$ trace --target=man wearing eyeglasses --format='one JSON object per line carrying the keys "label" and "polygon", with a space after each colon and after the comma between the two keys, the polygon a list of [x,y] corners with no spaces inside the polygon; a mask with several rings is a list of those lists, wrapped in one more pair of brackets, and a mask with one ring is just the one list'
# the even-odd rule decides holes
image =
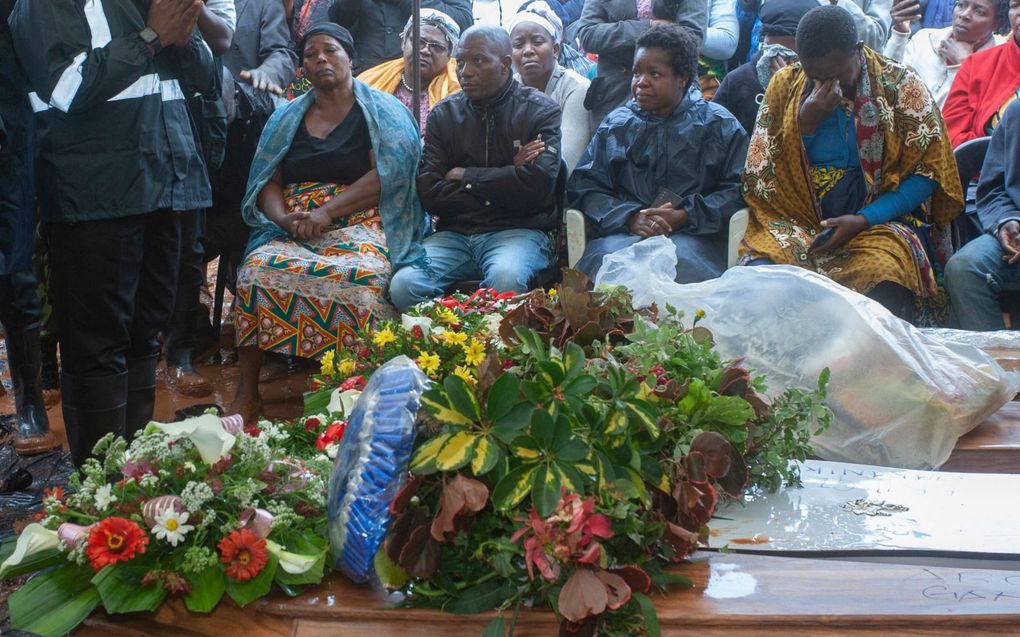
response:
{"label": "man wearing eyeglasses", "polygon": [[[354,38],[357,56],[354,62],[354,73],[358,74],[383,62],[401,57],[402,51],[401,33],[411,14],[411,0],[334,0],[328,14],[330,20],[348,29]],[[472,26],[474,22],[471,0],[424,0],[421,4],[422,8],[433,8],[453,18],[462,31]]]}

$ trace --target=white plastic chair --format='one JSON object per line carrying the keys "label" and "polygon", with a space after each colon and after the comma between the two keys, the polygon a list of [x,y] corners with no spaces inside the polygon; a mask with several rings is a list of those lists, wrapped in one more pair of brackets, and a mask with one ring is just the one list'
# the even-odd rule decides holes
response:
{"label": "white plastic chair", "polygon": [[[567,209],[566,214],[567,248],[568,254],[568,266],[573,268],[582,256],[586,245],[586,221],[582,212],[576,209]],[[749,221],[749,209],[745,207],[734,213],[730,220],[728,230],[727,261],[727,268],[735,266],[738,258],[739,246],[746,232]]]}

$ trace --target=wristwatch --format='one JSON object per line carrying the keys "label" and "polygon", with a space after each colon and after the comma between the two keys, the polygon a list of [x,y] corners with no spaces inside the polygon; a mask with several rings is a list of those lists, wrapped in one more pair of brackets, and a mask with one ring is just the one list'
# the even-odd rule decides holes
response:
{"label": "wristwatch", "polygon": [[138,33],[139,38],[143,41],[144,44],[152,50],[152,54],[155,55],[159,53],[162,47],[158,34],[150,27],[147,26]]}

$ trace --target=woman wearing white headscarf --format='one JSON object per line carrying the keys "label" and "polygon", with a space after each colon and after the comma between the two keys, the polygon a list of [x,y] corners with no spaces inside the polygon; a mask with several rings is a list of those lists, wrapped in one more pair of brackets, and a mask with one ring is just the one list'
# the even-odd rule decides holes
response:
{"label": "woman wearing white headscarf", "polygon": [[591,138],[589,115],[583,100],[591,82],[574,71],[565,68],[557,62],[562,44],[562,22],[546,2],[540,1],[530,4],[515,16],[508,29],[510,33],[514,68],[525,85],[540,90],[559,104],[561,111],[562,153],[568,172],[572,171]]}

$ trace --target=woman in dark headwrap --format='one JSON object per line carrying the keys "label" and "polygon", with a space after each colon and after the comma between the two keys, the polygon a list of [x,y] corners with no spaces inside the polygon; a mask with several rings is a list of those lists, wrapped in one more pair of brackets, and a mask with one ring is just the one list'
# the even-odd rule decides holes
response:
{"label": "woman in dark headwrap", "polygon": [[751,60],[727,74],[711,100],[724,107],[734,115],[748,133],[753,130],[755,119],[769,81],[774,73],[796,59],[795,44],[795,34],[800,18],[811,9],[818,6],[817,0],[770,0],[761,9],[763,47]]}
{"label": "woman in dark headwrap", "polygon": [[311,91],[275,111],[262,134],[252,165],[241,214],[253,231],[238,277],[234,323],[239,351],[240,381],[231,412],[241,414],[250,425],[262,412],[257,378],[265,351],[313,359],[350,344],[378,320],[396,315],[384,296],[392,270],[403,265],[423,262],[424,216],[416,194],[415,175],[421,148],[417,132],[407,109],[395,98],[353,79],[351,65],[353,42],[348,30],[329,22],[310,27],[301,46],[304,72],[312,84]]}

